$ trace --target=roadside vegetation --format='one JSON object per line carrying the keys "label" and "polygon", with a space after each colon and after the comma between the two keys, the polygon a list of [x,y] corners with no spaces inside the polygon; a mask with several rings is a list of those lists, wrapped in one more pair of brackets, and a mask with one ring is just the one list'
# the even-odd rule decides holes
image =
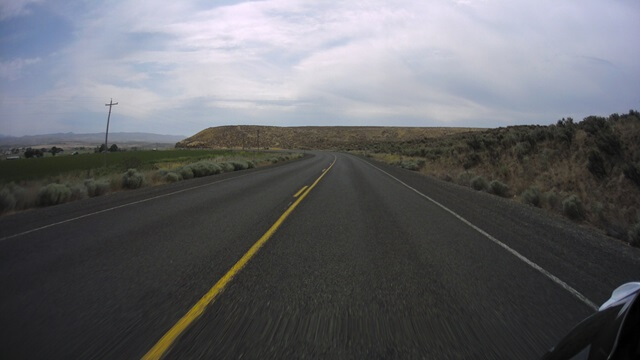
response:
{"label": "roadside vegetation", "polygon": [[4,214],[27,209],[38,206],[49,206],[106,194],[117,191],[135,189],[242,170],[278,163],[301,157],[301,153],[254,152],[226,150],[168,150],[166,151],[142,151],[101,154],[88,154],[0,161],[0,214]]}
{"label": "roadside vegetation", "polygon": [[589,224],[602,229],[606,234],[640,247],[640,112],[632,110],[626,115],[613,114],[607,117],[590,116],[577,123],[570,118],[559,120],[556,124],[545,126],[516,126],[448,136],[435,139],[424,139],[402,142],[382,142],[361,147],[358,152],[368,157],[503,197],[509,198],[562,215],[574,221]]}

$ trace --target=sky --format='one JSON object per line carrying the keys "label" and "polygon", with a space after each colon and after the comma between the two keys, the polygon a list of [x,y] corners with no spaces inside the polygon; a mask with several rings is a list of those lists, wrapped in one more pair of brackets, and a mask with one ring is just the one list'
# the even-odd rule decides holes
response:
{"label": "sky", "polygon": [[110,132],[147,132],[190,136],[210,126],[245,124],[283,126],[333,126],[337,125],[495,127],[525,124],[550,124],[565,116],[579,120],[589,115],[607,115],[640,108],[640,0],[537,0],[309,1],[305,0],[223,1],[185,0],[176,1],[0,0],[0,134],[15,136],[64,132],[105,132],[109,100],[119,103],[112,108]]}

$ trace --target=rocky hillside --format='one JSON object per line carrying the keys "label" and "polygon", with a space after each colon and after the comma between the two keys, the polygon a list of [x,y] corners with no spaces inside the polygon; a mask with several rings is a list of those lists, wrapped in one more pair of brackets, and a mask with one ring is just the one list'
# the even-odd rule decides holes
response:
{"label": "rocky hillside", "polygon": [[434,138],[464,132],[477,131],[477,129],[463,128],[394,127],[284,127],[239,125],[237,126],[225,126],[208,128],[176,144],[176,148],[245,148],[294,149],[340,149],[359,148],[364,144],[370,144],[382,142],[410,141],[415,139]]}

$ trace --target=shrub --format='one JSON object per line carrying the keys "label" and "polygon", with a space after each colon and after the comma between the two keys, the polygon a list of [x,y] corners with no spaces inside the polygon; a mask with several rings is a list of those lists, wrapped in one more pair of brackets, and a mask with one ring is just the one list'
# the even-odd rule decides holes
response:
{"label": "shrub", "polygon": [[71,199],[71,189],[67,186],[63,184],[51,183],[41,188],[38,193],[38,204],[42,206],[56,205],[67,202]]}
{"label": "shrub", "polygon": [[479,151],[483,149],[484,145],[482,139],[478,136],[474,134],[469,138],[466,142],[469,148],[474,151]]}
{"label": "shrub", "polygon": [[532,147],[530,143],[528,142],[519,142],[515,147],[515,152],[518,159],[521,160],[532,151]]}
{"label": "shrub", "polygon": [[247,164],[248,164],[248,168],[251,169],[256,167],[256,163],[253,161],[248,161]]}
{"label": "shrub", "polygon": [[630,164],[626,164],[623,170],[625,177],[632,181],[635,184],[640,187],[640,167],[632,163],[628,163]]}
{"label": "shrub", "polygon": [[29,195],[25,189],[13,183],[8,183],[0,192],[0,213],[7,212],[13,210],[19,210],[27,208],[31,206],[32,199],[29,198]]}
{"label": "shrub", "polygon": [[16,200],[13,194],[9,188],[3,188],[0,192],[0,213],[3,213],[8,212],[15,209],[16,205]]}
{"label": "shrub", "polygon": [[174,172],[168,172],[165,177],[166,181],[173,183],[182,180],[182,176],[178,173]]}
{"label": "shrub", "polygon": [[182,167],[178,170],[178,172],[185,181],[186,179],[190,179],[194,178],[194,174],[191,167],[188,165],[186,165]]}
{"label": "shrub", "polygon": [[517,143],[518,139],[517,138],[514,134],[509,133],[502,139],[501,144],[505,149],[507,149],[513,146]]}
{"label": "shrub", "polygon": [[231,172],[235,170],[234,166],[231,164],[227,162],[223,162],[218,164],[223,172]]}
{"label": "shrub", "polygon": [[122,186],[129,189],[135,189],[139,188],[143,185],[144,179],[144,175],[139,172],[135,169],[130,169],[122,175]]}
{"label": "shrub", "polygon": [[601,179],[607,176],[604,160],[600,153],[596,151],[591,151],[588,156],[588,160],[587,167],[590,172],[597,178]]}
{"label": "shrub", "polygon": [[579,126],[586,132],[592,135],[595,135],[602,132],[610,130],[610,126],[604,117],[594,116],[589,116],[585,118],[580,122]]}
{"label": "shrub", "polygon": [[419,166],[417,161],[413,160],[405,160],[401,162],[400,163],[400,167],[404,168],[405,169],[413,171],[417,171],[419,170]]}
{"label": "shrub", "polygon": [[559,203],[559,197],[557,193],[553,191],[549,191],[544,194],[545,201],[546,201],[549,206],[553,209],[557,208],[557,207]]}
{"label": "shrub", "polygon": [[69,187],[72,194],[71,195],[70,200],[80,200],[84,199],[88,197],[88,192],[86,187],[81,184],[75,184]]}
{"label": "shrub", "polygon": [[104,180],[98,181],[93,180],[95,179],[88,179],[83,182],[87,191],[87,195],[90,197],[100,196],[108,192],[110,187],[109,182]]}
{"label": "shrub", "polygon": [[554,137],[558,139],[559,141],[564,143],[569,146],[571,145],[575,136],[576,131],[576,127],[574,122],[572,118],[563,119],[558,121],[555,128],[555,132]]}
{"label": "shrub", "polygon": [[584,219],[585,215],[584,209],[582,203],[579,198],[575,195],[571,195],[562,202],[563,210],[564,214],[568,217],[573,220],[580,220]]}
{"label": "shrub", "polygon": [[487,183],[485,179],[481,176],[477,176],[472,179],[470,183],[472,188],[476,190],[481,191],[485,190],[487,187]]}
{"label": "shrub", "polygon": [[640,222],[638,222],[632,227],[631,228],[628,233],[629,243],[633,246],[640,247]]}
{"label": "shrub", "polygon": [[494,180],[490,182],[489,186],[490,192],[496,195],[503,197],[507,197],[508,195],[509,189],[508,185],[505,184],[497,180]]}
{"label": "shrub", "polygon": [[599,135],[596,140],[596,144],[599,150],[607,154],[613,156],[622,154],[622,144],[619,136],[612,132],[606,132]]}
{"label": "shrub", "polygon": [[33,200],[29,198],[29,194],[28,194],[27,190],[20,186],[10,183],[9,187],[16,201],[15,208],[16,210],[23,209],[30,207]]}
{"label": "shrub", "polygon": [[527,189],[521,194],[521,197],[524,203],[538,207],[542,206],[541,205],[541,194],[539,189],[534,187],[531,187]]}
{"label": "shrub", "polygon": [[463,162],[463,168],[466,170],[471,168],[474,167],[482,162],[482,160],[480,156],[476,153],[469,153],[465,158]]}
{"label": "shrub", "polygon": [[192,171],[194,177],[201,177],[213,175],[220,173],[221,169],[219,165],[206,161],[202,161],[187,165]]}
{"label": "shrub", "polygon": [[244,170],[248,169],[248,163],[245,161],[232,161],[230,162],[234,169],[234,171]]}
{"label": "shrub", "polygon": [[457,183],[461,185],[468,186],[470,185],[470,181],[474,176],[475,175],[471,172],[465,171],[459,174],[457,179]]}

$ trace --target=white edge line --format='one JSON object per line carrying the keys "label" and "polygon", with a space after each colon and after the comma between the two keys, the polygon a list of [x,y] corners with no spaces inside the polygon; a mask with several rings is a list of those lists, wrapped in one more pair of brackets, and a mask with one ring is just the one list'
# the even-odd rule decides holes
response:
{"label": "white edge line", "polygon": [[483,230],[440,203],[400,180],[387,172],[368,162],[364,160],[364,162],[390,177],[409,189],[413,191],[436,205],[452,215],[487,238],[538,271],[557,284],[588,306],[597,311],[599,307],[593,302],[587,298],[582,294],[560,279],[507,245],[503,243]]}
{"label": "white edge line", "polygon": [[53,223],[19,233],[0,238],[0,242],[25,235],[45,229],[84,218],[126,207],[169,196],[188,191],[208,186],[235,179],[238,179],[249,175],[251,174],[244,174],[242,175],[220,180],[205,184],[199,185],[160,195],[128,203],[86,214],[76,217]]}

